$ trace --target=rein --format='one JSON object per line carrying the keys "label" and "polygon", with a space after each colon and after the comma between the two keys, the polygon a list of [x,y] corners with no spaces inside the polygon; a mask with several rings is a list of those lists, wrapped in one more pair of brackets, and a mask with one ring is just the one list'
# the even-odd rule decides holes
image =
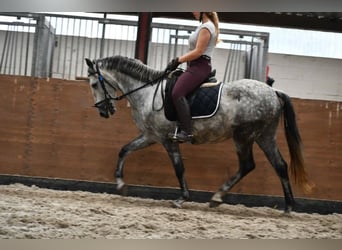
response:
{"label": "rein", "polygon": [[108,81],[106,80],[104,76],[100,73],[98,65],[96,63],[96,72],[94,72],[94,74],[98,74],[98,79],[104,91],[105,95],[105,99],[114,100],[121,100],[125,97],[142,89],[145,88],[150,85],[152,86],[157,82],[158,82],[163,79],[164,79],[168,72],[165,70],[163,74],[159,77],[153,80],[149,81],[143,85],[139,87],[121,95],[117,97],[112,97],[108,92],[105,86],[104,82],[106,82],[112,89],[116,90],[114,86]]}

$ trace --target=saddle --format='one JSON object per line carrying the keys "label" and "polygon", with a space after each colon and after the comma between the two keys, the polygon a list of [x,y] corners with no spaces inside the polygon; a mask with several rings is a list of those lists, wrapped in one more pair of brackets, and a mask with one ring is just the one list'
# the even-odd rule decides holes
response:
{"label": "saddle", "polygon": [[[205,81],[195,90],[186,97],[188,101],[192,118],[193,119],[209,118],[215,115],[218,109],[221,92],[223,86],[222,82],[218,82],[216,78],[216,70],[213,70],[209,75]],[[170,73],[166,83],[164,99],[164,112],[167,119],[171,121],[178,121],[177,113],[172,100],[172,90],[178,78],[184,71],[183,69],[178,69]]]}

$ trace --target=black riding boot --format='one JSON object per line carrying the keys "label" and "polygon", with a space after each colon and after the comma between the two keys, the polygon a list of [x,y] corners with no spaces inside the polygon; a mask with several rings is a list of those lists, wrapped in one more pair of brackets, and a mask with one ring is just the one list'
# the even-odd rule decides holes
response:
{"label": "black riding boot", "polygon": [[178,98],[175,104],[175,106],[180,124],[180,130],[177,134],[176,136],[176,140],[180,142],[184,142],[191,141],[192,137],[193,137],[192,132],[192,123],[191,119],[190,108],[187,100],[185,97],[182,97]]}

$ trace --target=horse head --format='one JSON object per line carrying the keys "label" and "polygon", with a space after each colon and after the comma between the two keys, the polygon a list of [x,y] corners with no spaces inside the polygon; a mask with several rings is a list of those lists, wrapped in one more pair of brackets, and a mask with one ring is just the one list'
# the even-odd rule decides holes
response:
{"label": "horse head", "polygon": [[86,58],[86,63],[88,67],[88,74],[89,82],[94,99],[94,105],[98,110],[101,117],[107,118],[115,113],[115,104],[114,102],[115,90],[114,86],[107,81],[101,73],[98,64],[94,61],[89,60],[91,59]]}

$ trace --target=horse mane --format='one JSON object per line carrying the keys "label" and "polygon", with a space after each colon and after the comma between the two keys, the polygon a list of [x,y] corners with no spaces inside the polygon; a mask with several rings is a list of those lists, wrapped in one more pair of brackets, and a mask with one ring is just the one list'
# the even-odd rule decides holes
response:
{"label": "horse mane", "polygon": [[156,81],[157,78],[159,81],[163,80],[164,71],[159,71],[152,68],[144,64],[140,61],[136,59],[117,55],[118,56],[109,57],[101,59],[96,60],[96,62],[100,68],[111,70],[116,70],[120,72],[128,75],[133,78],[143,82]]}

